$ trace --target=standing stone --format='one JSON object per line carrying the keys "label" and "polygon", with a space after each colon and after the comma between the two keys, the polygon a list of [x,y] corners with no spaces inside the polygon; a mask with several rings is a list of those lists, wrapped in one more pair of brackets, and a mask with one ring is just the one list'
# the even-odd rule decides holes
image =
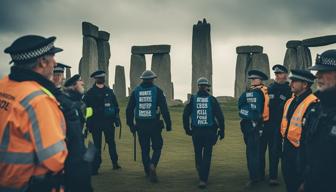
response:
{"label": "standing stone", "polygon": [[259,53],[261,54],[252,54],[252,58],[251,63],[249,66],[247,71],[254,69],[261,71],[267,75],[269,78],[270,76],[270,71],[269,60],[267,54],[263,53]]}
{"label": "standing stone", "polygon": [[98,34],[97,44],[98,52],[98,69],[106,72],[106,82],[109,82],[109,60],[111,55],[110,52],[110,46],[108,41],[110,36],[111,35],[107,32],[103,31],[99,31]]}
{"label": "standing stone", "polygon": [[140,77],[142,73],[146,70],[146,64],[145,55],[139,55],[133,54],[131,55],[130,68],[130,90],[134,91],[133,90],[141,81]]}
{"label": "standing stone", "polygon": [[81,72],[84,73],[80,75],[82,76],[86,76],[86,78],[83,78],[85,85],[86,89],[87,88],[91,87],[94,83],[94,79],[90,78],[90,75],[98,69],[98,53],[97,44],[96,40],[93,37],[85,36],[83,38],[83,50],[81,62]]}
{"label": "standing stone", "polygon": [[120,97],[121,98],[125,98],[126,96],[126,84],[125,75],[125,71],[123,66],[117,65],[115,69],[115,76],[114,85],[113,90],[114,88],[114,92],[119,100]]}
{"label": "standing stone", "polygon": [[66,78],[64,79],[69,80],[67,79],[71,78],[71,69],[70,68],[66,68]]}
{"label": "standing stone", "polygon": [[[211,45],[210,28],[210,24],[206,22],[204,18],[202,23],[200,20],[197,24],[193,25],[192,48],[192,80],[191,84],[192,90],[191,88],[192,93],[193,93],[197,92],[198,88],[197,83],[198,78],[202,77],[202,76],[207,78],[212,85],[212,56]],[[212,93],[212,88],[211,91]]]}
{"label": "standing stone", "polygon": [[297,64],[296,69],[306,69],[312,65],[311,54],[309,48],[301,46],[298,46],[297,49],[297,56],[298,60]]}
{"label": "standing stone", "polygon": [[153,54],[152,59],[151,71],[155,72],[158,77],[156,80],[156,84],[162,89],[165,95],[168,102],[173,100],[172,99],[171,71],[171,66],[170,55],[168,54]]}
{"label": "standing stone", "polygon": [[235,80],[235,90],[234,95],[237,99],[246,89],[247,75],[248,64],[249,66],[250,60],[250,55],[248,54],[238,54],[237,58]]}
{"label": "standing stone", "polygon": [[287,69],[291,70],[292,69],[296,69],[297,67],[298,58],[297,57],[297,52],[296,48],[288,48],[286,51],[284,61],[284,65]]}

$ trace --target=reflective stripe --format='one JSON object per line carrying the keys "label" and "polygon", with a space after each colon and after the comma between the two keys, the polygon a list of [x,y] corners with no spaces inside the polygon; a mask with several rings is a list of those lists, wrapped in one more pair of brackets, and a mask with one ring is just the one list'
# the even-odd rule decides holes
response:
{"label": "reflective stripe", "polygon": [[39,151],[43,149],[42,144],[41,136],[40,132],[39,123],[38,123],[35,111],[31,105],[28,103],[36,97],[45,94],[43,91],[39,90],[30,94],[23,99],[20,103],[25,109],[27,111],[32,127],[34,137],[36,146],[37,147],[37,151]]}
{"label": "reflective stripe", "polygon": [[42,150],[37,152],[37,156],[40,163],[41,162],[47,159],[61,151],[65,149],[65,145],[64,141],[60,140],[60,141]]}
{"label": "reflective stripe", "polygon": [[87,107],[86,110],[85,118],[87,119],[93,115],[93,108],[91,107]]}
{"label": "reflective stripe", "polygon": [[1,141],[0,148],[0,149],[5,150],[9,149],[8,148],[9,141],[10,139],[10,135],[9,130],[10,132],[9,128],[9,124],[7,124],[4,130],[3,136]]}
{"label": "reflective stripe", "polygon": [[0,151],[0,162],[10,164],[33,164],[36,162],[35,159],[35,153],[31,153],[15,152]]}
{"label": "reflective stripe", "polygon": [[35,153],[33,152],[29,153],[28,151],[27,153],[21,152],[15,152],[1,151],[0,154],[0,162],[4,163],[13,164],[33,164],[37,162],[41,162],[47,159],[61,151],[65,149],[65,144],[62,140],[42,150],[37,152],[37,158]]}

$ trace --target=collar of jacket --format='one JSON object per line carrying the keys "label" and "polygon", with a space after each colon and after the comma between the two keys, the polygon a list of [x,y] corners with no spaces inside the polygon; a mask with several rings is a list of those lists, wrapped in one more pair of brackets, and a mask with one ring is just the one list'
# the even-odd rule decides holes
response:
{"label": "collar of jacket", "polygon": [[31,70],[25,69],[20,68],[16,66],[12,66],[10,70],[9,79],[15,81],[19,82],[28,81],[34,81],[41,85],[43,87],[50,91],[54,96],[59,96],[57,95],[61,94],[61,91],[57,89],[55,85],[49,80],[44,77],[38,73],[35,72]]}
{"label": "collar of jacket", "polygon": [[336,106],[336,98],[335,100],[336,94],[336,87],[330,89],[328,89],[324,91],[318,91],[315,95],[319,98],[321,105],[325,108],[335,108]]}
{"label": "collar of jacket", "polygon": [[312,93],[312,91],[310,87],[309,89],[308,89],[303,93],[301,95],[297,96],[293,96],[295,97],[294,100],[294,101],[299,102],[297,101],[301,102],[303,100]]}
{"label": "collar of jacket", "polygon": [[152,83],[146,82],[142,82],[140,85],[141,87],[146,88],[154,86],[154,84]]}
{"label": "collar of jacket", "polygon": [[206,91],[199,91],[198,90],[197,95],[202,97],[209,96],[209,93]]}
{"label": "collar of jacket", "polygon": [[81,101],[83,97],[83,94],[82,94],[77,91],[71,90],[67,90],[65,91],[70,97],[70,98],[76,101]]}

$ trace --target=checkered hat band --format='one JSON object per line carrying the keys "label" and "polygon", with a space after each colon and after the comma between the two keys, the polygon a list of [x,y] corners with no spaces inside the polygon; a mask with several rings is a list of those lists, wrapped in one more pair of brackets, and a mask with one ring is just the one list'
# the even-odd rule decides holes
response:
{"label": "checkered hat band", "polygon": [[336,66],[336,60],[332,58],[321,57],[321,61],[323,65],[325,65]]}
{"label": "checkered hat band", "polygon": [[290,77],[291,78],[299,79],[305,81],[306,81],[310,83],[314,83],[314,80],[309,79],[302,76],[292,74]]}
{"label": "checkered hat band", "polygon": [[45,46],[39,48],[35,50],[27,52],[16,54],[11,54],[12,60],[15,61],[22,61],[27,60],[38,57],[46,53],[51,50],[54,46],[54,45],[53,41]]}

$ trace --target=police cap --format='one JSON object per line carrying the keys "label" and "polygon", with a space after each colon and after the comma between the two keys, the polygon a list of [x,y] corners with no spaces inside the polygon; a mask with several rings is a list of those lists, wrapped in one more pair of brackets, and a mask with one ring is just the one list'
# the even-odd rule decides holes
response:
{"label": "police cap", "polygon": [[314,81],[316,77],[310,72],[306,70],[291,70],[291,75],[288,77],[293,81],[303,81],[311,84],[315,82]]}
{"label": "police cap", "polygon": [[70,68],[72,67],[61,63],[57,63],[57,64],[54,68],[53,73],[64,73],[65,69],[66,68]]}
{"label": "police cap", "polygon": [[309,68],[309,70],[324,71],[336,71],[336,51],[335,49],[333,50],[328,50],[322,53],[321,55],[317,54],[316,61],[315,60],[315,65]]}
{"label": "police cap", "polygon": [[77,74],[73,76],[66,81],[64,85],[66,87],[68,87],[76,84],[76,82],[81,80],[81,76],[78,74]]}
{"label": "police cap", "polygon": [[288,69],[284,66],[279,64],[277,64],[273,66],[272,69],[274,72],[275,73],[288,73]]}
{"label": "police cap", "polygon": [[5,53],[10,54],[10,55],[12,59],[10,63],[14,62],[16,64],[23,64],[32,62],[33,60],[45,55],[54,54],[63,51],[63,49],[55,47],[54,44],[56,37],[52,37],[46,38],[41,36],[35,35],[27,35],[21,37],[17,39],[8,47],[4,50]]}
{"label": "police cap", "polygon": [[105,77],[106,74],[105,71],[101,70],[99,70],[94,72],[89,76],[92,78],[100,78]]}
{"label": "police cap", "polygon": [[257,79],[264,80],[268,80],[268,76],[264,73],[258,70],[251,70],[249,71],[248,72],[248,79]]}

